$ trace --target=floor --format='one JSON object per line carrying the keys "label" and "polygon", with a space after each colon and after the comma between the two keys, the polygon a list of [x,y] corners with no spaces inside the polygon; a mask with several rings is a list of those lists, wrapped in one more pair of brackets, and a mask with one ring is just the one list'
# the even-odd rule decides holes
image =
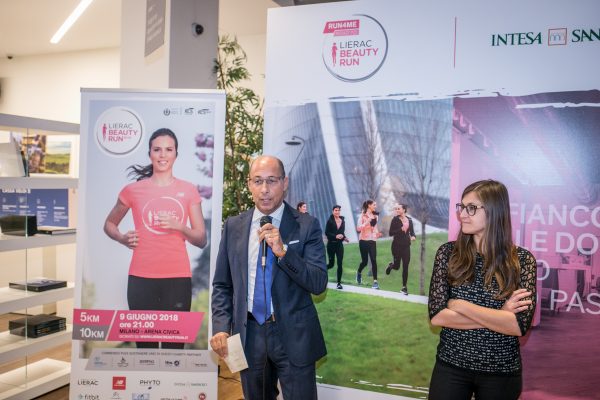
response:
{"label": "floor", "polygon": [[[543,312],[540,325],[532,329],[530,334],[525,343],[521,348],[524,366],[524,385],[522,399],[527,400],[558,400],[569,399],[588,400],[600,398],[598,394],[598,378],[600,374],[600,365],[598,361],[600,354],[600,347],[598,340],[598,335],[600,331],[600,319],[597,314],[598,304],[590,304],[584,300],[579,307],[575,307],[568,312],[564,310],[552,315]],[[585,312],[589,309],[595,313]]]}

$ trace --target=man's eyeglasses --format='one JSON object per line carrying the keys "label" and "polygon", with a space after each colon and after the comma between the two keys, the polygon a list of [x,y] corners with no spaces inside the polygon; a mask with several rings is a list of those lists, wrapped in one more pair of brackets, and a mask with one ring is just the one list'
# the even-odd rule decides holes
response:
{"label": "man's eyeglasses", "polygon": [[281,180],[284,178],[282,177],[268,177],[266,178],[253,178],[249,179],[249,183],[255,187],[262,187],[265,182],[269,188],[270,187],[276,184]]}
{"label": "man's eyeglasses", "polygon": [[462,211],[466,209],[468,215],[473,217],[476,213],[478,209],[482,209],[486,208],[483,206],[479,206],[472,204],[465,205],[461,203],[457,203],[456,206],[456,212],[461,213],[462,213]]}

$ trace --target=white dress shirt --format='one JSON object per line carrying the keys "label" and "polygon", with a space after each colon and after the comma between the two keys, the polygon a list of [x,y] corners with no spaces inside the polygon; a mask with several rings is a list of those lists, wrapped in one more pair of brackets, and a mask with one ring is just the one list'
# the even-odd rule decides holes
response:
{"label": "white dress shirt", "polygon": [[[252,312],[254,291],[256,276],[257,260],[260,247],[258,231],[260,227],[260,219],[265,215],[255,207],[252,219],[248,244],[248,292],[247,296],[248,308],[248,312]],[[279,229],[285,205],[283,202],[270,216],[273,218],[272,225]],[[273,308],[271,299],[270,310],[269,316],[272,312]]]}

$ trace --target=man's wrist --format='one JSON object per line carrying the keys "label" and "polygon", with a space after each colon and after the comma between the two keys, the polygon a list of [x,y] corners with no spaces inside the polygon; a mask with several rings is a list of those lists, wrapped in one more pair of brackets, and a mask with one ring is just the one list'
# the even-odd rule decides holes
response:
{"label": "man's wrist", "polygon": [[288,247],[286,244],[283,244],[282,247],[282,251],[280,253],[276,254],[275,254],[278,259],[280,259],[284,257],[286,255]]}

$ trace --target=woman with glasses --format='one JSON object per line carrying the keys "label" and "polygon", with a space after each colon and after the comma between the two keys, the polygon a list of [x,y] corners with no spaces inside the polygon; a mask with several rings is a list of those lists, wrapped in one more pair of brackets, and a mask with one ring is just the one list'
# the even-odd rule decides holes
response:
{"label": "woman with glasses", "polygon": [[429,400],[470,400],[474,394],[478,400],[518,400],[522,386],[522,367],[520,354],[519,339],[530,328],[535,308],[536,292],[536,260],[530,252],[513,244],[512,237],[508,191],[502,183],[491,180],[483,180],[471,184],[464,189],[461,202],[456,205],[461,225],[456,241],[444,244],[437,250],[432,274],[429,297],[429,314],[432,325],[442,327],[429,393]]}
{"label": "woman with glasses", "polygon": [[378,219],[377,204],[375,201],[369,199],[364,202],[362,206],[362,212],[358,220],[357,229],[359,233],[359,248],[361,257],[361,261],[356,276],[356,280],[359,285],[362,284],[362,271],[368,263],[369,257],[371,261],[373,280],[372,289],[379,289],[377,278],[376,244],[376,240],[382,236],[377,226]]}
{"label": "woman with glasses", "polygon": [[[129,167],[129,175],[136,181],[125,186],[119,194],[116,204],[110,212],[105,221],[104,230],[109,237],[132,250],[132,257],[129,268],[127,297],[130,310],[143,310],[190,311],[192,294],[190,263],[186,247],[186,241],[201,248],[207,244],[207,238],[198,189],[191,183],[173,177],[173,167],[177,157],[178,142],[174,133],[170,129],[162,128],[154,132],[149,139],[149,152],[150,164],[145,166],[133,165]],[[120,232],[119,225],[131,208],[135,228],[124,233]],[[136,342],[137,348],[158,348],[158,342]],[[163,342],[161,348],[182,349],[185,343],[169,343]]]}
{"label": "woman with glasses", "polygon": [[405,204],[397,204],[394,209],[396,214],[390,223],[389,235],[393,237],[391,249],[394,261],[389,263],[385,271],[388,276],[392,270],[399,270],[400,266],[400,262],[402,262],[402,293],[408,295],[407,285],[408,273],[408,269],[410,261],[410,246],[412,241],[416,240],[412,219],[406,215],[407,207]]}

